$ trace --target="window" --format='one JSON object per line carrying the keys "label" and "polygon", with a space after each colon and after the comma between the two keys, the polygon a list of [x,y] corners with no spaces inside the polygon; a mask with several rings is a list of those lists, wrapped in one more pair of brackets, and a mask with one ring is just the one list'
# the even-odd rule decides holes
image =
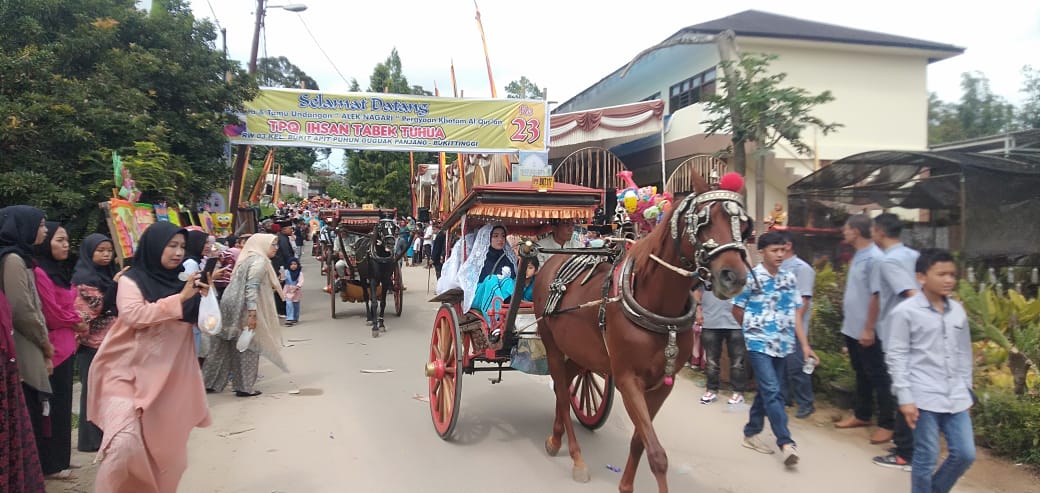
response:
{"label": "window", "polygon": [[660,91],[659,91],[639,101],[642,102],[656,100],[661,98],[661,94]]}
{"label": "window", "polygon": [[670,96],[669,105],[669,113],[673,113],[678,110],[704,100],[707,96],[715,93],[716,70],[714,67],[671,86],[669,92]]}

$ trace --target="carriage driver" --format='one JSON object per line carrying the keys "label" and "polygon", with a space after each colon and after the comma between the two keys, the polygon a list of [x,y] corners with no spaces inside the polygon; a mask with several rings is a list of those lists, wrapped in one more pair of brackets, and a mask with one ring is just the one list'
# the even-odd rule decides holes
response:
{"label": "carriage driver", "polygon": [[[552,227],[551,234],[539,240],[536,244],[543,248],[559,249],[566,248],[582,248],[584,245],[574,240],[573,235],[575,227],[573,222],[569,220],[555,220],[551,223]],[[553,254],[547,254],[539,253],[538,258],[540,264],[543,265]]]}
{"label": "carriage driver", "polygon": [[350,240],[348,231],[343,228],[336,228],[336,237],[333,243],[334,253],[336,259],[335,267],[337,276],[342,279],[348,278],[349,273],[349,267],[345,255],[350,255],[353,246]]}

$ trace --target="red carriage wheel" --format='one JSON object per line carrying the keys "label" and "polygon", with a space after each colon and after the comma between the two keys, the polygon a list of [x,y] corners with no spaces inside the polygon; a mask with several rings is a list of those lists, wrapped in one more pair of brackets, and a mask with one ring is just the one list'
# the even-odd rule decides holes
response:
{"label": "red carriage wheel", "polygon": [[425,370],[429,383],[429,400],[433,424],[439,436],[445,440],[450,440],[454,428],[457,423],[461,398],[461,380],[464,345],[456,313],[452,305],[445,303],[439,308],[436,316],[431,340],[429,361]]}
{"label": "red carriage wheel", "polygon": [[611,408],[615,390],[611,376],[589,371],[581,367],[578,373],[570,383],[571,406],[575,416],[582,426],[590,430],[595,430],[599,428],[607,421]]}

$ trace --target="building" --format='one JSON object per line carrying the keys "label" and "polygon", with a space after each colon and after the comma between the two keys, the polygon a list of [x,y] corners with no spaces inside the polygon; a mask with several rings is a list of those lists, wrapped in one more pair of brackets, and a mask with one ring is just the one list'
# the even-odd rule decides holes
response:
{"label": "building", "polygon": [[[877,149],[920,151],[927,150],[927,65],[961,54],[964,50],[956,46],[800,19],[759,11],[751,10],[687,27],[667,38],[664,42],[692,35],[713,35],[732,29],[739,52],[775,53],[779,58],[771,63],[771,71],[787,73],[786,84],[815,94],[829,89],[836,99],[813,110],[823,121],[843,124],[837,131],[824,137],[808,129],[802,139],[815,146],[817,156],[798,154],[791,146],[780,143],[766,163],[765,211],[775,202],[786,202],[786,186],[832,161],[850,155]],[[652,52],[631,66],[624,78],[619,77],[629,60],[618,60],[619,68],[553,110],[556,115],[656,99],[664,101],[664,136],[654,135],[611,147],[603,152],[619,159],[633,172],[639,184],[662,184],[662,146],[665,154],[665,176],[671,176],[693,157],[703,161],[730,145],[728,136],[707,137],[702,122],[707,118],[702,99],[717,90],[720,55],[714,44],[672,46]],[[754,166],[748,163],[748,210],[756,211]],[[553,163],[562,169],[568,165],[566,156]]]}

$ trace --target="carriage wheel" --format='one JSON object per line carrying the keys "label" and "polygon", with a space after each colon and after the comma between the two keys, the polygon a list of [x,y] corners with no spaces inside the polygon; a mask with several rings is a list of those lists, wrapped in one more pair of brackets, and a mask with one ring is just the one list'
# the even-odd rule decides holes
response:
{"label": "carriage wheel", "polygon": [[330,260],[326,275],[327,282],[327,286],[329,293],[331,317],[332,319],[336,319],[336,298],[338,294],[335,290],[334,269],[334,265]]}
{"label": "carriage wheel", "polygon": [[392,286],[394,286],[393,295],[394,299],[395,311],[396,316],[400,317],[403,311],[403,297],[402,284],[400,284],[399,272],[395,269],[392,279]]}
{"label": "carriage wheel", "polygon": [[590,430],[595,430],[601,427],[606,421],[610,412],[615,391],[612,376],[593,372],[580,367],[578,373],[570,383],[571,408],[580,424]]}
{"label": "carriage wheel", "polygon": [[439,436],[445,440],[449,440],[458,419],[459,407],[461,400],[461,381],[463,358],[463,342],[456,313],[452,305],[445,303],[439,309],[436,316],[431,340],[429,361],[425,369],[429,382],[429,399],[433,424]]}

